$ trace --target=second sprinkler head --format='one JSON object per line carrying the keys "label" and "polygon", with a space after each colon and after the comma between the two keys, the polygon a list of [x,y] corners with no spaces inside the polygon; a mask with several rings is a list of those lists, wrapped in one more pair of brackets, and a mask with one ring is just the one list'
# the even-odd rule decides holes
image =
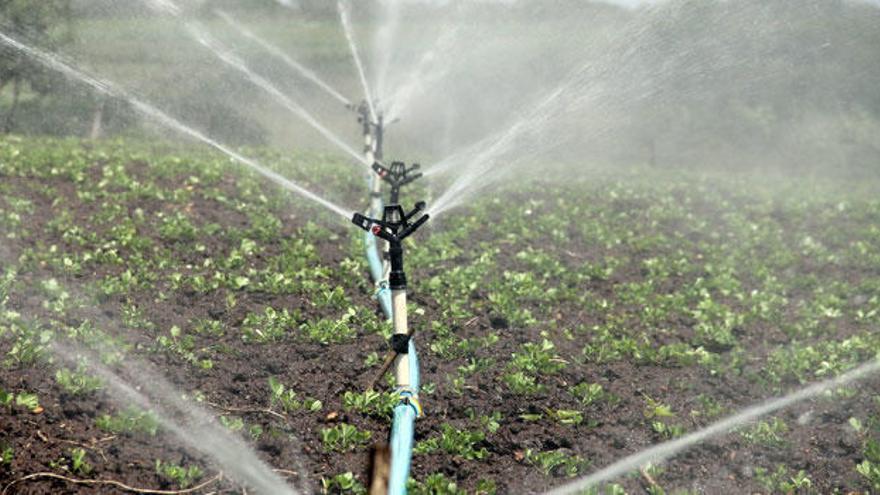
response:
{"label": "second sprinkler head", "polygon": [[389,184],[391,188],[390,204],[399,204],[399,195],[401,187],[413,182],[423,176],[422,172],[417,172],[420,168],[419,164],[414,164],[408,168],[405,163],[397,161],[391,164],[390,169],[377,162],[373,164],[372,168],[381,179]]}

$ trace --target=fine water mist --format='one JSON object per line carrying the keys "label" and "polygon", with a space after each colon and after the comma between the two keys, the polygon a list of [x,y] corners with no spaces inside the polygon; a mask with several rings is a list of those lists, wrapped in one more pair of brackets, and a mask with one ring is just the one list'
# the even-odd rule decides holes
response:
{"label": "fine water mist", "polygon": [[[339,149],[345,152],[352,158],[369,166],[361,155],[334,133],[321,123],[303,107],[295,102],[280,90],[270,81],[251,70],[246,62],[235,55],[218,40],[209,34],[205,28],[197,22],[189,21],[184,23],[186,30],[194,40],[206,48],[225,64],[243,74],[248,80],[271,96],[285,108],[308,124]],[[148,4],[156,8],[154,0],[148,0]],[[179,8],[172,14],[179,18]],[[156,9],[161,13],[168,12],[167,9]],[[170,0],[162,0],[166,3],[170,3]]]}
{"label": "fine water mist", "polygon": [[222,19],[237,32],[243,36],[251,40],[273,56],[283,61],[287,66],[295,71],[308,80],[315,84],[331,96],[344,105],[349,106],[353,103],[320,77],[313,71],[292,58],[278,47],[271,44],[258,36],[234,19],[232,15],[224,11],[217,11],[218,16]]}
{"label": "fine water mist", "polygon": [[340,19],[351,53],[364,94],[365,99],[370,111],[370,115],[373,122],[377,122],[377,114],[375,106],[375,96],[370,89],[362,60],[359,53],[350,17],[349,7],[344,0],[338,0],[337,5]]}
{"label": "fine water mist", "polygon": [[377,26],[374,30],[374,48],[373,53],[376,97],[379,102],[393,101],[387,89],[387,81],[395,49],[394,43],[400,26],[402,4],[402,0],[380,0],[378,5]]}
{"label": "fine water mist", "polygon": [[[836,45],[825,41],[834,33],[817,29],[808,33],[771,27],[792,16],[792,23],[808,22],[815,16],[838,14],[826,1],[808,2],[804,10],[792,11],[774,3],[734,2],[713,5],[682,1],[667,1],[637,9],[607,22],[608,27],[564,37],[567,46],[553,45],[554,54],[574,67],[552,66],[557,82],[538,88],[530,83],[528,66],[520,66],[524,79],[506,81],[508,112],[498,111],[495,124],[484,125],[470,136],[488,136],[465,145],[458,136],[457,151],[428,168],[428,175],[449,175],[452,185],[433,206],[434,213],[442,213],[499,181],[532,179],[549,164],[568,174],[579,174],[608,163],[643,164],[678,168],[700,162],[714,168],[751,169],[752,163],[785,168],[805,165],[826,170],[852,163],[868,165],[864,157],[876,152],[880,131],[875,117],[869,125],[862,110],[847,111],[854,92],[865,92],[865,73],[850,74],[830,69],[844,60],[862,57],[850,67],[872,66],[865,51],[848,52],[845,36]],[[456,94],[458,100],[466,101],[474,83],[454,72],[434,80],[407,104],[406,114],[435,113],[437,94]],[[462,63],[472,68],[470,74],[490,73],[469,61],[444,60],[434,65],[434,75]],[[812,80],[810,104],[828,108],[811,110],[798,103],[799,92],[809,84]],[[484,84],[484,106],[496,100],[493,84]],[[458,126],[473,125],[472,112],[459,110]],[[853,27],[860,21],[849,13],[836,22]],[[527,58],[518,59],[515,52],[509,61],[514,65],[535,63]],[[863,6],[866,15],[877,17],[877,9]],[[818,128],[825,128],[831,135],[816,137]]]}
{"label": "fine water mist", "polygon": [[251,70],[244,61],[237,57],[217,40],[213,37],[199,24],[191,22],[186,24],[186,28],[193,38],[217,56],[221,61],[240,72],[254,84],[268,93],[287,109],[314,128],[329,141],[352,158],[364,164],[368,165],[362,155],[357,152],[340,138],[328,129],[306,110],[288,97],[269,81]]}
{"label": "fine water mist", "polygon": [[406,71],[406,77],[390,91],[385,99],[388,103],[386,118],[390,121],[400,118],[412,99],[416,97],[419,93],[429,87],[432,82],[442,77],[446,71],[450,69],[448,65],[442,65],[438,63],[441,59],[441,55],[448,54],[452,48],[459,32],[459,27],[450,25],[441,35],[430,49],[426,50],[420,59]]}
{"label": "fine water mist", "polygon": [[157,123],[210,146],[280,186],[306,199],[316,203],[347,219],[351,217],[351,210],[339,206],[319,196],[260,164],[254,160],[239,153],[175,119],[162,111],[128,94],[123,90],[106,81],[88,75],[65,63],[55,56],[27,45],[0,32],[0,42],[36,60],[48,68],[61,73],[70,78],[81,82],[106,95],[124,100],[142,115]]}

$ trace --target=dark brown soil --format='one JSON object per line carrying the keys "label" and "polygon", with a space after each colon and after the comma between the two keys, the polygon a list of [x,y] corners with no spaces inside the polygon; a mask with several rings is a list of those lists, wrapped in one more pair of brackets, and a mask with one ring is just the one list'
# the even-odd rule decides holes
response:
{"label": "dark brown soil", "polygon": [[[496,330],[502,338],[494,347],[477,349],[472,358],[494,359],[496,365],[469,380],[459,396],[447,385],[463,362],[438,360],[428,350],[433,340],[427,322],[443,320],[441,303],[415,291],[411,300],[426,312],[418,317],[423,382],[439,385],[422,399],[427,415],[417,423],[417,441],[437,435],[445,422],[469,430],[468,412],[500,412],[505,421],[480,445],[490,452],[485,461],[470,461],[444,453],[415,455],[412,476],[421,481],[430,473],[443,473],[461,488],[473,490],[481,479],[494,480],[498,493],[535,493],[567,481],[563,476],[546,475],[523,460],[524,451],[559,450],[584,457],[594,470],[663,440],[645,426],[645,395],[657,398],[680,413],[678,420],[689,432],[713,421],[686,413],[699,408],[697,396],[712,397],[729,413],[771,395],[772,389],[759,389],[749,375],[759,373],[774,341],[785,342],[789,338],[774,328],[749,328],[736,336],[750,352],[740,372],[717,376],[700,366],[658,366],[626,360],[601,365],[577,360],[584,342],[556,339],[557,352],[569,360],[569,366],[551,378],[546,391],[531,397],[513,394],[503,386],[504,363],[526,342],[541,342],[543,328],[515,328],[488,308],[466,321],[452,322],[459,337],[479,337]],[[155,288],[144,286],[124,297],[112,296],[63,316],[70,326],[89,318],[133,346],[131,354],[153,366],[182,391],[202,393],[211,412],[242,417],[247,425],[260,425],[265,433],[253,445],[259,456],[298,486],[304,484],[310,492],[321,493],[320,480],[351,470],[364,482],[368,465],[367,448],[344,454],[325,452],[320,430],[341,420],[374,432],[376,440],[388,434],[389,420],[345,412],[341,395],[348,390],[363,390],[376,369],[364,364],[365,355],[386,349],[382,337],[361,331],[351,343],[327,346],[295,338],[268,345],[244,345],[238,331],[246,314],[268,307],[300,310],[302,321],[337,315],[338,311],[314,308],[306,294],[282,295],[244,291],[236,292],[237,304],[229,310],[222,291],[205,294],[182,290],[161,301]],[[11,465],[0,466],[0,487],[34,472],[65,471],[49,467],[52,461],[67,457],[71,448],[84,448],[93,467],[88,479],[113,479],[138,488],[176,489],[155,471],[155,460],[206,466],[205,480],[218,470],[205,458],[161,430],[155,438],[140,434],[111,435],[95,427],[95,418],[120,409],[120,405],[102,392],[73,398],[56,384],[53,363],[0,367],[0,386],[9,391],[36,391],[44,411],[38,414],[19,409],[0,414],[0,440],[16,452]],[[677,489],[709,494],[766,492],[754,477],[754,467],[784,464],[794,471],[806,470],[817,493],[845,493],[866,488],[853,468],[862,458],[862,440],[847,424],[854,412],[874,411],[879,382],[874,379],[856,386],[856,395],[807,403],[780,414],[790,429],[784,447],[754,445],[735,433],[694,448],[673,459],[655,479],[670,493]],[[59,212],[53,201],[62,196],[76,225],[93,226],[99,203],[76,200],[76,188],[65,179],[2,177],[7,189],[33,200],[34,212],[26,218],[28,236],[4,241],[4,259],[15,259],[28,250],[56,244],[75,250],[46,226]],[[65,287],[82,288],[126,267],[101,265],[97,270],[74,277],[61,275],[50,266],[36,265],[20,275],[19,291],[12,294],[8,306],[34,322],[59,318],[43,307],[38,281],[54,277]],[[175,325],[186,329],[194,319],[222,320],[228,330],[224,336],[195,335],[195,347],[212,358],[213,368],[200,371],[176,353],[156,349],[156,337]],[[621,400],[616,403],[601,402],[585,409],[587,422],[576,426],[520,419],[520,415],[560,409],[584,409],[566,390],[581,382],[598,383]],[[268,408],[267,380],[271,375],[304,396],[321,399],[324,407],[319,414],[290,414],[283,420],[263,412],[240,412],[242,408]],[[195,193],[184,206],[188,216],[197,224],[219,223],[226,228],[248,229],[247,215]],[[237,247],[224,237],[198,239],[207,249],[198,253],[191,245],[165,241],[155,232],[139,232],[185,264],[198,265],[209,257],[218,259]],[[6,494],[121,493],[110,486],[80,486],[49,479],[13,484]],[[313,239],[321,266],[336,267],[351,254],[347,247],[349,227],[340,222],[328,228],[337,238]],[[490,244],[499,247],[498,270],[522,270],[521,260],[488,232],[461,245],[468,254],[448,263],[468,263]],[[601,323],[596,315],[570,301],[556,309],[555,328],[573,329]],[[622,268],[608,280],[591,280],[578,289],[601,297],[614,298],[613,286],[643,276]],[[605,249],[585,243],[580,252],[557,251],[558,259],[571,268],[587,260],[601,260]],[[137,307],[156,329],[136,330],[118,325],[123,305]],[[342,284],[355,306],[377,307],[365,287],[329,280],[330,285]],[[305,217],[278,213],[283,223],[280,238],[301,235]],[[178,207],[151,200],[127,202],[126,207],[150,215]],[[682,320],[662,343],[688,341],[693,322]],[[646,493],[648,482],[636,475],[619,480],[629,493]],[[411,267],[411,279],[426,279],[450,266]],[[216,184],[228,198],[239,194],[233,175]],[[261,260],[280,253],[280,239],[262,243]],[[229,480],[207,487],[203,493],[241,490]],[[617,211],[639,211],[646,204],[618,204]],[[184,176],[158,182],[172,190]],[[652,256],[634,249],[627,255],[640,260]],[[835,337],[844,338],[854,331],[841,325]],[[471,297],[481,300],[488,296],[477,289]],[[94,298],[85,290],[73,297]]]}

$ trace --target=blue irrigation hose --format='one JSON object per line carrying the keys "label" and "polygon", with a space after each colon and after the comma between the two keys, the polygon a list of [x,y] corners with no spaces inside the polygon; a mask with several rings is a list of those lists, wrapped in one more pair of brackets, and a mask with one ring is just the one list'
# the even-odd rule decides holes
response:
{"label": "blue irrigation hose", "polygon": [[418,399],[418,395],[420,382],[418,358],[413,340],[410,339],[408,356],[410,367],[410,388],[398,391],[401,400],[394,410],[394,417],[391,435],[391,470],[389,480],[389,495],[406,495],[414,440],[414,429],[415,419],[423,413]]}

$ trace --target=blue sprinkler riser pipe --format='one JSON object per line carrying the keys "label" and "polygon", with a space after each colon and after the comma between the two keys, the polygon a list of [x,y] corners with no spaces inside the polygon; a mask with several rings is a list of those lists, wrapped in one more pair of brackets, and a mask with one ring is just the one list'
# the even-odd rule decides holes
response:
{"label": "blue sprinkler riser pipe", "polygon": [[[383,261],[380,255],[377,237],[370,232],[365,232],[365,250],[372,278],[377,288],[375,296],[379,302],[386,319],[391,320],[393,315],[392,312],[391,293],[385,279],[385,269]],[[372,200],[371,210],[376,210],[377,206],[380,215],[384,207],[381,197],[374,197]],[[376,183],[380,180],[376,174],[370,173],[370,189],[373,190]],[[371,211],[373,217],[378,216],[376,211]]]}
{"label": "blue sprinkler riser pipe", "polygon": [[[410,390],[404,390],[400,392],[402,401],[395,407],[391,436],[391,470],[389,480],[389,495],[406,495],[413,448],[415,420],[421,413],[417,400],[420,382],[418,358],[413,340],[410,338],[408,355],[410,375]],[[412,402],[414,397],[415,404]]]}

